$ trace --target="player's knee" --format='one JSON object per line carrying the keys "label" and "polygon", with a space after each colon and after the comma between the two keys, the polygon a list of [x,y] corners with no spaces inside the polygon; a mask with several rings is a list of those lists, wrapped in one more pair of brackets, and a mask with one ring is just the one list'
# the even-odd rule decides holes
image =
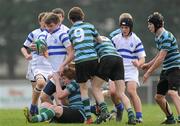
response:
{"label": "player's knee", "polygon": [[110,97],[110,91],[108,90],[104,90],[102,91],[104,98],[106,98]]}
{"label": "player's knee", "polygon": [[111,97],[115,97],[116,95],[116,94],[115,90],[109,90]]}
{"label": "player's knee", "polygon": [[164,96],[157,94],[156,94],[154,98],[155,98],[156,102],[158,102],[158,103],[162,101],[164,98]]}
{"label": "player's knee", "polygon": [[44,80],[43,76],[39,76],[39,78],[37,78],[37,83],[36,87],[40,88],[38,89],[43,89],[46,83],[45,78]]}
{"label": "player's knee", "polygon": [[41,102],[44,103],[42,102],[47,102],[49,98],[49,96],[43,92],[42,93],[40,96]]}
{"label": "player's knee", "polygon": [[41,105],[41,107],[46,108],[50,108],[50,106],[53,106],[51,104],[47,102],[43,102]]}
{"label": "player's knee", "polygon": [[43,89],[45,85],[45,81],[44,80],[40,80],[37,82],[37,86],[39,89]]}
{"label": "player's knee", "polygon": [[130,89],[128,90],[127,91],[131,98],[132,97],[137,97],[137,93],[136,90]]}
{"label": "player's knee", "polygon": [[49,107],[51,108],[50,109],[54,110],[55,113],[57,117],[60,117],[61,116],[63,112],[63,108],[61,106],[53,105]]}
{"label": "player's knee", "polygon": [[57,108],[56,107],[58,106],[54,105],[51,105],[49,108],[54,110],[54,112]]}
{"label": "player's knee", "polygon": [[178,92],[173,90],[169,90],[168,93],[168,94],[171,98],[178,97],[179,97]]}
{"label": "player's knee", "polygon": [[124,92],[120,92],[117,94],[116,92],[116,96],[117,96],[121,99],[122,99],[126,96]]}

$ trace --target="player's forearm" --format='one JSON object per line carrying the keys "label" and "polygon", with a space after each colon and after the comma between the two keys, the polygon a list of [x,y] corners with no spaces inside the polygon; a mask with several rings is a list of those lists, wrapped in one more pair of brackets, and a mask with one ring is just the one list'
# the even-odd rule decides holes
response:
{"label": "player's forearm", "polygon": [[62,90],[63,91],[60,85],[60,83],[59,79],[54,79],[56,87],[57,98],[60,99],[61,99],[62,95],[61,97],[62,94]]}
{"label": "player's forearm", "polygon": [[60,85],[59,84],[56,88],[57,96],[58,99],[60,100],[66,97],[67,97],[67,96],[64,90],[63,91]]}
{"label": "player's forearm", "polygon": [[62,66],[66,66],[67,65],[72,61],[73,61],[74,57],[74,54],[72,53],[70,54],[68,54],[62,65]]}
{"label": "player's forearm", "polygon": [[95,38],[96,42],[101,43],[102,43],[102,39],[101,39],[100,35]]}
{"label": "player's forearm", "polygon": [[139,59],[139,67],[143,65],[145,62],[145,58],[143,57]]}
{"label": "player's forearm", "polygon": [[26,57],[27,57],[28,54],[29,56],[27,49],[24,47],[21,48],[21,52],[25,58]]}
{"label": "player's forearm", "polygon": [[67,51],[67,55],[66,58],[63,63],[62,66],[65,66],[69,64],[74,58],[74,51],[73,47],[68,47]]}
{"label": "player's forearm", "polygon": [[148,64],[148,65],[152,66],[155,62],[157,58],[159,55],[158,53]]}
{"label": "player's forearm", "polygon": [[157,57],[156,59],[148,70],[147,72],[151,73],[152,74],[159,66],[160,68],[160,66],[163,62],[164,59],[160,58],[162,57]]}

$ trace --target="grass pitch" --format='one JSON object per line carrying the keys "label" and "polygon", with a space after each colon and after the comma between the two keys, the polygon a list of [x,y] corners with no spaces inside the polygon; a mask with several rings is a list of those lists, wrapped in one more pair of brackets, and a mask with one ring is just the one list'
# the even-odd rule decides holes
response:
{"label": "grass pitch", "polygon": [[[49,124],[45,122],[41,123],[32,124],[26,123],[25,116],[24,118],[23,110],[17,109],[0,109],[0,126],[60,126],[58,125],[65,126],[85,126],[85,124]],[[136,124],[139,126],[163,126],[160,124],[163,120],[164,121],[165,116],[164,115],[160,109],[157,105],[143,105],[143,116],[144,122],[141,124]],[[126,126],[127,116],[127,114],[124,110],[123,118],[122,122],[115,122],[115,120],[112,120],[108,122],[97,125],[100,126]],[[174,107],[173,108],[174,114],[177,115],[177,114]],[[180,126],[180,124],[174,124],[176,125],[171,125],[174,126]],[[94,126],[98,124],[94,124],[90,126]]]}

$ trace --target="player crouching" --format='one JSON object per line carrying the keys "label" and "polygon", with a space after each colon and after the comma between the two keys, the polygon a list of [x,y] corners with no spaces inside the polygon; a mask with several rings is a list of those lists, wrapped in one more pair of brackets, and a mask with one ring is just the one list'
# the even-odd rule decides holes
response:
{"label": "player crouching", "polygon": [[[59,106],[51,104],[52,103],[45,102],[41,104],[41,109],[39,114],[34,116],[31,115],[28,108],[25,108],[24,110],[24,114],[28,122],[33,123],[48,121],[53,120],[53,122],[58,123],[84,123],[85,119],[84,107],[82,102],[81,99],[79,86],[74,79],[75,77],[75,70],[71,68],[65,68],[63,73],[60,78],[59,73],[55,73],[53,76],[53,79],[55,83],[57,96],[60,100],[65,98],[68,97],[69,105],[67,106]],[[63,91],[60,85],[60,81],[62,81],[66,86],[66,87]]]}

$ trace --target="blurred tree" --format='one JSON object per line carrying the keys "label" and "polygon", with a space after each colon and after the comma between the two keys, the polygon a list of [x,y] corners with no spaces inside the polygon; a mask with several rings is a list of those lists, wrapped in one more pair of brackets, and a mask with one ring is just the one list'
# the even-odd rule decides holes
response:
{"label": "blurred tree", "polygon": [[0,30],[1,34],[0,38],[4,40],[4,44],[1,46],[2,50],[0,49],[2,53],[0,53],[0,58],[2,58],[2,62],[6,62],[8,67],[8,77],[13,78],[15,78],[15,68],[18,60],[18,56],[20,51],[21,43],[26,33],[27,33],[28,25],[31,25],[32,27],[31,21],[32,17],[28,16],[27,13],[27,8],[24,6],[27,6],[27,3],[22,1],[15,0],[11,0],[5,1],[1,0],[0,3],[1,7],[0,16],[1,21],[0,22]]}

